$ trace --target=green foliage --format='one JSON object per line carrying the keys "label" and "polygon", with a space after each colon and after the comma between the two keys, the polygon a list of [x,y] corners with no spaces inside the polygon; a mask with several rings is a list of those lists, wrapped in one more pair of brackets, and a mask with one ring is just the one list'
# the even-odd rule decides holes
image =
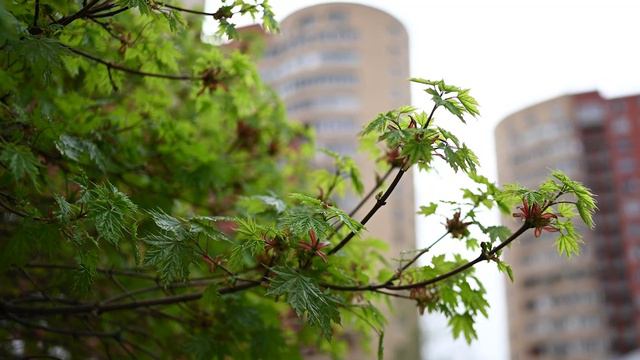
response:
{"label": "green foliage", "polygon": [[575,206],[579,213],[582,220],[588,227],[592,228],[596,225],[593,221],[593,214],[597,208],[594,196],[585,186],[578,182],[571,179],[563,173],[559,171],[553,171],[552,176],[559,181],[566,188],[566,192],[573,194],[576,198],[576,202]]}
{"label": "green foliage", "polygon": [[230,259],[232,263],[240,263],[245,257],[251,259],[264,251],[264,242],[263,238],[267,233],[267,228],[256,223],[255,219],[249,218],[243,219],[238,217],[235,221],[237,225],[237,233],[236,240],[238,241],[237,245],[232,248]]}
{"label": "green foliage", "polygon": [[136,217],[137,207],[127,196],[111,184],[96,186],[96,187],[88,192],[86,197],[82,200],[86,203],[89,210],[89,217],[94,223],[100,239],[104,239],[117,246],[120,241],[128,237],[135,239],[137,231],[137,224]]}
{"label": "green foliage", "polygon": [[438,205],[437,203],[431,203],[427,206],[420,206],[420,210],[418,213],[418,214],[426,216],[429,216],[435,213],[437,209]]}
{"label": "green foliage", "polygon": [[[417,291],[413,290],[411,295],[417,302],[420,309],[439,312],[447,317],[454,337],[458,337],[463,334],[468,343],[477,337],[474,327],[476,315],[481,315],[487,317],[489,305],[485,298],[486,292],[484,288],[473,274],[473,268],[432,286],[428,286]],[[433,257],[430,265],[417,268],[405,274],[406,277],[417,281],[433,278],[453,270],[466,262],[460,255],[455,255],[453,260],[447,260],[444,254]]]}
{"label": "green foliage", "polygon": [[306,276],[293,269],[287,268],[275,268],[273,271],[275,275],[267,294],[276,296],[281,295],[285,296],[287,301],[299,316],[306,316],[307,321],[312,325],[319,327],[325,337],[330,338],[332,333],[332,323],[340,324],[340,315],[338,309],[338,302],[333,298],[322,291],[318,286],[314,279]]}
{"label": "green foliage", "polygon": [[62,155],[67,157],[74,161],[81,162],[85,158],[91,161],[101,170],[105,170],[106,166],[104,156],[96,145],[91,141],[74,137],[69,135],[63,134],[56,143],[56,146]]}
{"label": "green foliage", "polygon": [[[405,165],[417,165],[421,169],[428,169],[431,165],[434,156],[444,159],[455,172],[461,170],[467,173],[475,173],[478,162],[478,158],[466,145],[462,143],[450,132],[440,127],[433,126],[435,112],[440,107],[444,107],[464,122],[464,114],[478,115],[476,101],[469,95],[468,91],[446,84],[442,81],[435,82],[422,79],[412,79],[412,81],[430,86],[425,91],[432,95],[433,108],[430,114],[423,112],[417,112],[411,107],[403,107],[396,110],[380,114],[364,128],[361,134],[366,137],[377,133],[380,141],[384,141],[389,151],[399,151],[400,159]],[[451,95],[450,97],[442,98],[446,94]]]}
{"label": "green foliage", "polygon": [[434,81],[418,78],[412,78],[410,81],[430,86],[424,90],[424,91],[432,96],[432,100],[438,108],[441,106],[447,109],[452,114],[459,118],[464,123],[465,121],[464,116],[465,112],[472,116],[479,116],[478,103],[469,93],[470,89],[464,89],[451,85],[446,84],[443,80],[438,81]]}
{"label": "green foliage", "polygon": [[514,280],[513,270],[512,270],[511,266],[503,262],[498,260],[496,263],[499,270],[500,271],[505,274],[506,274],[512,283]]}
{"label": "green foliage", "polygon": [[569,257],[573,255],[578,255],[581,249],[580,245],[582,242],[581,237],[576,231],[572,222],[569,221],[565,222],[559,221],[556,226],[560,229],[560,235],[556,241],[556,247],[559,254],[563,254]]}
{"label": "green foliage", "polygon": [[454,338],[458,338],[461,334],[464,335],[466,342],[470,344],[472,340],[477,338],[477,333],[474,327],[474,323],[473,319],[471,315],[467,313],[463,314],[457,314],[453,316],[449,320],[449,326],[451,326]]}
{"label": "green foliage", "polygon": [[[0,219],[1,310],[8,315],[0,332],[6,338],[24,340],[25,354],[40,354],[60,346],[74,357],[237,359],[302,359],[301,349],[313,349],[338,358],[347,356],[348,332],[359,331],[365,344],[372,331],[377,337],[378,358],[382,358],[385,320],[378,306],[386,291],[414,300],[419,310],[445,314],[455,337],[476,338],[475,318],[489,315],[485,290],[460,254],[436,253],[438,241],[454,235],[512,278],[512,270],[493,249],[512,238],[505,227],[479,223],[476,212],[496,206],[508,213],[524,199],[543,208],[541,214],[558,213],[550,222],[526,220],[526,226],[559,230],[558,251],[568,255],[579,253],[580,238],[571,219],[577,214],[591,228],[596,205],[588,189],[558,172],[536,190],[513,186],[502,191],[477,172],[478,157],[451,132],[441,127],[438,110],[444,110],[462,120],[479,114],[478,105],[468,90],[437,81],[417,79],[431,99],[429,112],[407,106],[381,113],[361,133],[384,170],[433,169],[439,160],[477,185],[461,191],[462,199],[441,202],[453,206],[456,235],[450,230],[423,251],[408,249],[414,260],[390,261],[388,242],[365,237],[363,225],[331,201],[349,188],[356,194],[375,194],[387,188],[365,189],[354,159],[329,151],[323,152],[335,162],[332,170],[310,171],[314,145],[310,131],[286,118],[285,109],[272,90],[262,83],[251,55],[200,42],[203,15],[186,12],[172,4],[143,0],[47,2],[0,2]],[[269,2],[227,1],[212,15],[222,36],[237,37],[236,19],[239,14],[260,18],[268,31],[278,30]],[[419,208],[426,217],[444,211],[438,202]],[[428,266],[418,266],[418,256],[429,251],[435,254]],[[477,241],[466,227],[478,227],[487,240]],[[92,331],[104,340],[105,354],[99,353]]]}
{"label": "green foliage", "polygon": [[511,234],[511,230],[508,228],[504,226],[490,226],[486,228],[486,233],[489,237],[491,241],[492,242],[496,242],[497,240],[502,241],[506,240]]}
{"label": "green foliage", "polygon": [[360,172],[354,160],[350,157],[343,155],[337,153],[327,149],[323,149],[322,151],[333,159],[335,164],[336,170],[336,176],[341,177],[347,177],[350,181],[352,187],[356,194],[361,195],[364,191],[364,186],[361,177]]}
{"label": "green foliage", "polygon": [[24,178],[28,178],[32,184],[36,183],[40,165],[39,162],[30,149],[24,146],[11,144],[3,144],[0,154],[0,161],[5,167],[9,169],[11,175],[15,181],[19,181]]}
{"label": "green foliage", "polygon": [[302,359],[299,351],[287,341],[292,340],[284,335],[278,327],[280,313],[266,302],[251,297],[234,297],[218,303],[210,316],[201,320],[214,322],[218,325],[203,329],[191,330],[184,343],[171,343],[183,354],[188,354],[191,359],[226,359],[230,358],[243,360],[260,359],[272,360],[285,359]]}
{"label": "green foliage", "polygon": [[331,206],[320,200],[307,195],[294,193],[289,196],[301,204],[286,210],[281,219],[280,228],[285,229],[297,236],[304,236],[312,230],[321,237],[327,235],[333,228],[330,223],[335,222],[343,223],[347,228],[354,232],[358,232],[362,229],[362,225],[339,208]]}
{"label": "green foliage", "polygon": [[594,227],[593,214],[597,208],[594,196],[584,185],[571,179],[560,171],[552,171],[551,178],[541,184],[537,190],[530,190],[517,185],[507,186],[501,196],[504,201],[513,203],[521,199],[529,204],[538,206],[544,212],[554,214],[554,218],[548,225],[560,233],[555,243],[558,253],[568,256],[580,254],[581,235],[576,231],[573,221],[577,211],[583,223],[592,228]]}
{"label": "green foliage", "polygon": [[144,241],[148,246],[146,250],[144,260],[145,264],[153,266],[157,269],[160,279],[164,285],[177,280],[183,280],[187,278],[189,274],[189,267],[194,260],[195,250],[193,246],[187,241],[176,236],[172,236],[173,234],[160,233],[147,236]]}

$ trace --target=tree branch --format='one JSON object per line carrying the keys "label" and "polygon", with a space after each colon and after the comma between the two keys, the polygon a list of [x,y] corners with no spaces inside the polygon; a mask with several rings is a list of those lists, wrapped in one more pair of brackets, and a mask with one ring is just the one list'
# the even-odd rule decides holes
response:
{"label": "tree branch", "polygon": [[[376,202],[372,208],[365,216],[360,222],[364,226],[375,214],[380,208],[386,204],[386,201],[393,191],[406,171],[401,167],[387,190],[385,192]],[[356,235],[356,232],[352,231],[344,238],[333,248],[328,252],[328,255],[332,255],[339,251],[343,247]]]}
{"label": "tree branch", "polygon": [[339,291],[376,291],[380,289],[399,290],[404,290],[422,287],[439,282],[456,275],[472,267],[481,261],[490,259],[492,255],[494,255],[521,235],[527,230],[531,228],[528,224],[525,223],[508,238],[506,240],[490,251],[486,253],[481,253],[477,258],[462,265],[448,272],[426,280],[415,283],[402,285],[392,285],[387,283],[377,284],[349,286],[345,286],[322,283],[320,285],[326,288]]}
{"label": "tree branch", "polygon": [[[360,209],[373,195],[386,180],[393,171],[394,167],[392,166],[382,177],[377,179],[374,186],[360,201],[348,214],[352,218]],[[345,222],[340,222],[333,230],[331,234],[326,239],[331,239],[345,226]]]}
{"label": "tree branch", "polygon": [[[86,304],[74,306],[52,307],[33,307],[17,306],[4,302],[0,302],[0,312],[8,314],[39,315],[65,315],[94,313],[99,314],[109,312],[125,310],[129,310],[146,307],[177,304],[199,300],[203,296],[203,292],[197,292],[188,294],[171,296],[138,301],[134,301],[126,303],[106,304],[97,303],[93,304]],[[221,295],[243,291],[260,285],[260,281],[252,281],[229,287],[218,290]]]}
{"label": "tree branch", "polygon": [[[394,168],[392,165],[387,172],[380,178],[376,182],[374,186],[361,200],[351,211],[349,214],[350,217],[353,217],[360,209],[375,193],[391,174]],[[345,223],[340,223],[340,225],[336,231],[338,231]]]}
{"label": "tree branch", "polygon": [[[116,302],[123,299],[137,295],[150,292],[166,289],[174,289],[190,287],[198,287],[207,286],[211,284],[215,283],[215,280],[190,280],[190,281],[174,283],[165,286],[161,285],[152,286],[144,288],[133,290],[124,291],[123,293],[102,301],[101,304],[106,304]],[[238,279],[241,281],[251,283],[255,280],[245,279]]]}
{"label": "tree branch", "polygon": [[92,0],[84,6],[77,12],[69,16],[63,17],[56,21],[51,24],[53,24],[65,26],[78,19],[83,17],[88,14],[93,7],[100,1],[98,0]]}

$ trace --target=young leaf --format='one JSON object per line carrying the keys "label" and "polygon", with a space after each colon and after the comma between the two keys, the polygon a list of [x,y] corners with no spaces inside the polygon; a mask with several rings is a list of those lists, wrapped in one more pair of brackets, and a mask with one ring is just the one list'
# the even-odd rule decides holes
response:
{"label": "young leaf", "polygon": [[163,210],[157,209],[159,210],[150,210],[147,212],[151,215],[154,222],[158,227],[166,231],[172,232],[176,233],[182,229],[182,225],[181,221],[167,214]]}
{"label": "young leaf", "polygon": [[271,207],[276,210],[278,214],[282,213],[286,208],[286,206],[284,202],[279,198],[274,195],[268,195],[270,196],[262,195],[258,195],[253,197],[261,201],[266,205]]}
{"label": "young leaf", "polygon": [[189,266],[195,259],[195,252],[193,246],[171,233],[164,233],[162,234],[153,234],[146,237],[144,241],[147,245],[144,260],[145,264],[154,266],[157,270],[162,284],[166,284],[178,280],[182,280],[187,278],[189,274]]}
{"label": "young leaf", "polygon": [[19,181],[26,177],[30,179],[33,184],[35,184],[40,164],[38,160],[30,150],[26,147],[21,145],[17,145],[9,143],[5,143],[0,154],[0,162],[5,164],[15,181]]}
{"label": "young leaf", "polygon": [[472,317],[468,312],[463,314],[457,314],[453,316],[449,319],[449,325],[451,326],[454,338],[459,338],[461,334],[463,334],[467,343],[470,344],[473,339],[477,339],[477,334],[474,328],[474,321]]}
{"label": "young leaf", "polygon": [[438,204],[433,202],[426,206],[420,206],[420,211],[418,211],[418,214],[426,216],[429,216],[435,213],[437,209]]}
{"label": "young leaf", "polygon": [[507,239],[511,234],[511,230],[508,228],[504,226],[490,226],[486,228],[486,232],[489,236],[491,240],[491,242],[495,242],[497,240],[503,241]]}
{"label": "young leaf", "polygon": [[514,283],[514,277],[513,272],[511,266],[503,262],[498,260],[496,263],[499,270],[501,272],[507,275],[512,283],[513,281]]}
{"label": "young leaf", "polygon": [[271,282],[267,295],[279,296],[280,295],[286,296],[287,301],[299,316],[306,316],[307,321],[314,326],[318,326],[328,340],[332,334],[331,323],[340,323],[340,315],[338,311],[338,304],[335,299],[324,293],[318,286],[315,280],[305,276],[298,272],[294,269],[282,267],[278,267],[272,270],[275,275]]}
{"label": "young leaf", "polygon": [[475,98],[469,95],[469,89],[466,89],[459,92],[457,96],[458,99],[467,112],[473,116],[476,116],[480,114],[478,108],[478,103]]}
{"label": "young leaf", "polygon": [[572,222],[568,221],[564,222],[558,221],[556,225],[560,232],[560,235],[556,241],[556,247],[559,254],[563,254],[568,257],[579,254],[581,249],[580,245],[582,242],[580,235],[576,232]]}
{"label": "young leaf", "polygon": [[125,194],[121,192],[112,184],[98,186],[90,191],[90,195],[88,199],[89,215],[94,221],[99,236],[104,239],[115,245],[126,236],[135,236],[137,225],[136,217],[137,207]]}

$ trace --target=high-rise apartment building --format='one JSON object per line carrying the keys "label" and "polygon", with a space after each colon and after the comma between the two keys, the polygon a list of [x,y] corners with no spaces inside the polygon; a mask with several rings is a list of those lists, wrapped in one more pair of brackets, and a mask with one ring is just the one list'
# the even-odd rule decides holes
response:
{"label": "high-rise apartment building", "polygon": [[[595,217],[596,230],[579,229],[585,236],[582,254],[569,260],[557,255],[553,240],[555,233],[535,238],[530,232],[506,253],[507,260],[512,266],[517,277],[516,282],[507,286],[511,359],[608,359],[628,352],[640,345],[640,96],[604,99],[596,91],[555,98],[520,111],[507,117],[496,128],[499,180],[501,184],[517,182],[529,187],[535,187],[546,178],[552,169],[559,169],[590,187],[597,196],[599,210]],[[505,223],[516,226],[513,220],[505,219]]]}
{"label": "high-rise apartment building", "polygon": [[[315,128],[317,145],[353,157],[360,167],[366,189],[370,189],[375,183],[374,161],[365,153],[358,151],[358,132],[378,114],[410,103],[408,37],[403,25],[389,14],[367,6],[342,3],[329,3],[305,8],[290,15],[281,21],[281,33],[267,37],[264,54],[259,64],[263,79],[277,91],[286,105],[289,118]],[[386,204],[367,225],[368,235],[387,240],[391,246],[391,256],[397,257],[400,251],[415,248],[414,201],[412,176],[406,176]],[[417,313],[413,305],[399,302],[385,334],[385,351],[389,359],[418,359]],[[346,209],[352,208],[359,200],[355,195],[349,194],[339,202]],[[318,166],[331,166],[329,159],[320,155],[316,160]],[[373,200],[355,216],[358,220],[373,204]]]}

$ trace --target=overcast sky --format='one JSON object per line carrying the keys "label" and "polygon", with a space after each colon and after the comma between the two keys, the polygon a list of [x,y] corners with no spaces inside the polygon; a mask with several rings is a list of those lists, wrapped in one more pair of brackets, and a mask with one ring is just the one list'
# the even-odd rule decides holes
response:
{"label": "overcast sky", "polygon": [[[540,101],[568,93],[596,90],[609,97],[640,93],[640,5],[637,1],[541,0],[532,1],[468,0],[447,1],[417,0],[363,0],[354,2],[373,6],[386,11],[400,20],[408,30],[410,40],[411,76],[443,80],[459,86],[471,88],[481,107],[481,116],[461,130],[464,141],[480,156],[483,174],[495,179],[495,161],[493,131],[497,123],[508,114]],[[427,333],[430,340],[426,353],[428,360],[458,359],[463,360],[504,360],[508,359],[503,279],[491,267],[483,265],[479,269],[487,285],[492,306],[490,319],[479,324],[480,340],[470,348],[463,342],[451,342],[449,332],[443,332],[437,319],[427,319]],[[460,184],[451,184],[449,173],[419,175],[415,179],[419,205],[428,202],[434,189],[440,194],[454,194]],[[271,0],[279,20],[297,9],[324,2],[315,0]],[[418,241],[429,241],[431,224],[418,220]],[[426,107],[427,98],[417,86],[412,92],[414,106]],[[487,214],[488,221],[497,221],[496,214]]]}

